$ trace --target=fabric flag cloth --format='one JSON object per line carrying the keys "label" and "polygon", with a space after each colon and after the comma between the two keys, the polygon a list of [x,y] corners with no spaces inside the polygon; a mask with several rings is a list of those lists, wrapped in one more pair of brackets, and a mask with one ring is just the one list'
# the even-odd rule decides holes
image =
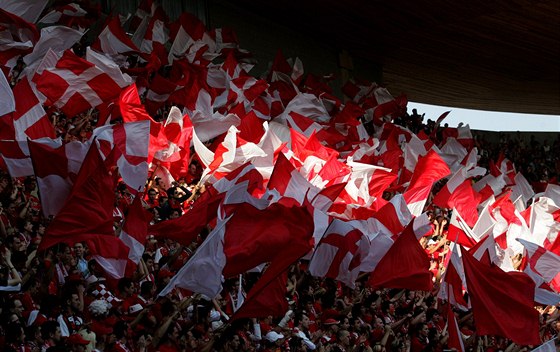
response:
{"label": "fabric flag cloth", "polygon": [[534,308],[534,300],[535,284],[525,273],[507,273],[494,266],[488,266],[478,261],[469,253],[463,250],[462,255],[469,295],[471,301],[476,330],[479,335],[497,335],[506,337],[521,345],[536,345],[540,343],[539,328],[539,313]]}
{"label": "fabric flag cloth", "polygon": [[81,241],[86,242],[92,256],[106,272],[112,278],[118,279],[124,276],[128,255],[128,248],[119,238],[115,237],[113,227],[113,217],[115,178],[110,173],[102,159],[97,148],[93,145],[89,150],[70,195],[64,206],[49,225],[38,249],[40,252],[60,242],[71,244]]}
{"label": "fabric flag cloth", "polygon": [[527,259],[527,267],[525,270],[539,287],[542,283],[540,277],[547,283],[548,283],[554,288],[558,290],[560,287],[560,255],[550,251],[532,242],[527,241],[520,238],[516,239],[524,246],[527,253],[525,258]]}
{"label": "fabric flag cloth", "polygon": [[459,328],[457,320],[453,311],[450,304],[447,304],[447,320],[449,336],[448,341],[448,346],[455,349],[459,352],[465,352],[465,348],[461,332]]}
{"label": "fabric flag cloth", "polygon": [[286,268],[312,248],[313,219],[305,207],[293,206],[285,206],[276,202],[263,210],[259,209],[248,203],[241,203],[236,206],[234,214],[223,220],[218,221],[217,225],[195,254],[171,280],[159,295],[163,296],[170,292],[174,287],[186,288],[213,298],[221,291],[221,279],[222,275],[226,278],[233,277],[256,267],[261,264],[270,262],[270,273],[261,277],[271,281],[283,272]]}
{"label": "fabric flag cloth", "polygon": [[309,272],[314,276],[331,278],[342,282],[349,287],[354,287],[354,283],[360,271],[360,264],[369,251],[370,243],[368,238],[359,228],[359,221],[345,221],[338,219],[334,219],[331,223],[317,247],[309,264]]}
{"label": "fabric flag cloth", "polygon": [[[34,174],[33,167],[29,152],[28,141],[0,140],[0,152],[11,177],[17,177],[30,176]],[[59,147],[62,143],[60,139],[41,138],[35,141],[46,144],[53,148]]]}
{"label": "fabric flag cloth", "polygon": [[131,190],[131,192],[136,192],[140,191],[144,188],[148,174],[148,159],[150,131],[150,125],[149,121],[139,121],[113,125],[108,125],[96,128],[93,132],[92,138],[96,138],[103,155],[107,157],[111,151],[115,150],[113,155],[116,159],[116,163],[123,180]]}
{"label": "fabric flag cloth", "polygon": [[21,79],[13,89],[13,94],[15,98],[15,110],[12,114],[0,117],[5,122],[5,126],[0,133],[1,138],[11,140],[24,141],[28,139],[34,140],[45,137],[50,138],[55,138],[55,130],[40,102],[30,85],[28,79]]}
{"label": "fabric flag cloth", "polygon": [[0,69],[0,95],[4,98],[0,102],[0,116],[8,114],[12,112],[16,109],[15,98],[11,87],[5,76],[4,72]]}
{"label": "fabric flag cloth", "polygon": [[88,150],[89,144],[85,144],[75,141],[71,142],[59,147],[55,148],[45,144],[30,140],[28,143],[31,160],[39,189],[43,213],[45,217],[56,216],[65,203],[71,191],[73,183],[77,176]]}
{"label": "fabric flag cloth", "polygon": [[117,54],[135,52],[139,52],[139,50],[129,37],[126,34],[120,23],[118,16],[116,16],[107,19],[105,27],[103,29],[92,46],[93,49],[109,54]]}
{"label": "fabric flag cloth", "polygon": [[37,86],[37,89],[49,99],[50,103],[63,111],[68,117],[72,117],[87,110],[98,106],[105,102],[116,99],[120,94],[122,87],[107,73],[106,73],[94,64],[79,57],[69,50],[66,50],[58,61],[54,67],[46,68],[40,75],[36,75],[33,79]]}
{"label": "fabric flag cloth", "polygon": [[27,67],[36,67],[35,63],[40,62],[44,56],[49,50],[53,50],[55,52],[62,52],[70,48],[79,41],[85,33],[75,29],[64,26],[50,26],[41,29],[41,35],[39,40],[35,45],[32,52],[24,57],[23,59]]}
{"label": "fabric flag cloth", "polygon": [[430,291],[432,288],[432,275],[429,269],[429,258],[420,244],[415,233],[413,220],[409,224],[393,245],[377,265],[374,271],[370,274],[369,285],[373,287],[398,288],[414,290]]}
{"label": "fabric flag cloth", "polygon": [[[39,40],[40,35],[35,25],[26,21],[20,17],[12,13],[0,8],[0,38],[4,38],[0,44],[0,66],[5,66],[11,68],[16,67],[17,59],[22,55],[31,52],[35,43]],[[11,40],[4,40],[9,38]]]}
{"label": "fabric flag cloth", "polygon": [[414,171],[412,178],[408,187],[404,194],[405,201],[407,202],[409,209],[414,216],[420,215],[426,202],[432,187],[433,183],[450,174],[450,170],[445,162],[434,150],[430,150],[425,156],[420,158]]}
{"label": "fabric flag cloth", "polygon": [[128,257],[133,263],[138,264],[144,252],[146,238],[148,225],[151,215],[150,213],[143,208],[142,199],[143,193],[137,194],[129,208],[119,237],[124,244],[130,249]]}
{"label": "fabric flag cloth", "polygon": [[480,202],[480,197],[477,192],[472,189],[470,178],[467,178],[467,169],[463,167],[456,172],[435,196],[432,202],[433,204],[442,208],[454,208],[461,214],[461,218],[470,226],[473,227],[478,219],[477,207]]}
{"label": "fabric flag cloth", "polygon": [[20,17],[26,21],[30,23],[35,23],[38,19],[44,9],[49,2],[48,0],[3,0],[0,4],[0,8],[15,15]]}
{"label": "fabric flag cloth", "polygon": [[225,194],[216,192],[213,188],[209,187],[194,203],[191,209],[178,218],[160,222],[150,226],[149,225],[148,234],[158,237],[172,239],[186,246],[190,245],[196,238],[202,229],[210,222],[216,218],[219,205],[223,200]]}
{"label": "fabric flag cloth", "polygon": [[557,336],[553,338],[534,349],[533,348],[532,352],[557,352],[558,350],[556,346],[556,344]]}
{"label": "fabric flag cloth", "polygon": [[468,310],[470,306],[467,302],[464,296],[463,289],[467,287],[464,270],[460,254],[460,248],[456,243],[452,243],[449,251],[445,259],[446,269],[442,278],[442,281],[438,295],[438,299],[446,300],[450,304],[464,311]]}

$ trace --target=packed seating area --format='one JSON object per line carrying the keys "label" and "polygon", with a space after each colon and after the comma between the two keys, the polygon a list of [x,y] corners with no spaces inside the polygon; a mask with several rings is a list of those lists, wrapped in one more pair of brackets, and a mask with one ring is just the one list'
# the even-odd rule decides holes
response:
{"label": "packed seating area", "polygon": [[[0,4],[0,220],[0,351],[289,351],[557,351],[560,328],[560,138],[545,140],[512,133],[489,141],[465,125],[448,126],[443,116],[428,116],[407,108],[407,96],[394,96],[383,86],[355,78],[343,84],[344,98],[333,94],[333,73],[316,74],[297,58],[286,59],[280,50],[265,73],[251,71],[254,61],[230,29],[210,29],[188,12],[171,23],[159,3],[143,0],[137,12],[127,18],[113,14],[100,23],[101,7],[87,1],[63,2],[19,1]],[[99,27],[98,33],[85,35],[85,28]]]}

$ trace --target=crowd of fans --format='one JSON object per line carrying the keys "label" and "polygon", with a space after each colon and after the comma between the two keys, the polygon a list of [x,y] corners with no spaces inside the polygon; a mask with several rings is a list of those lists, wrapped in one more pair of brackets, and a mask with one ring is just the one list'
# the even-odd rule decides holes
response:
{"label": "crowd of fans", "polygon": [[[392,289],[372,289],[366,285],[368,273],[361,275],[353,289],[331,279],[312,277],[307,270],[308,261],[302,260],[290,268],[286,299],[290,307],[285,316],[229,321],[259,274],[247,273],[242,278],[228,279],[220,295],[212,299],[180,289],[162,297],[158,295],[177,271],[185,264],[204,240],[210,229],[204,229],[196,240],[186,247],[168,239],[146,238],[145,251],[135,273],[119,280],[107,277],[84,243],[77,242],[72,245],[61,243],[45,251],[37,250],[50,220],[42,215],[37,183],[33,177],[12,178],[4,168],[0,173],[0,316],[0,350],[11,351],[298,351],[356,352],[361,351],[448,351],[449,328],[444,302],[437,299],[439,280],[444,270],[443,260],[451,242],[446,237],[451,211],[427,204],[434,227],[433,235],[422,238],[421,243],[430,258],[434,289],[429,292]],[[516,165],[537,192],[544,190],[547,183],[555,181],[560,172],[560,133],[554,141],[525,140],[521,134],[502,134],[495,142],[474,134],[475,143],[480,156],[479,165],[485,167],[502,152]],[[154,175],[147,181],[144,205],[153,215],[152,224],[182,216],[206,189],[198,183],[203,169],[194,157],[181,177],[170,186]],[[530,346],[518,346],[502,336],[477,336],[471,313],[455,310],[466,351],[529,351]],[[59,111],[50,111],[51,121],[58,137],[65,141],[88,141],[97,122],[97,111],[91,111],[69,118]],[[406,113],[392,121],[418,133],[422,131],[440,141],[446,125],[441,126],[414,111],[410,114]],[[544,343],[560,332],[560,312],[558,306],[537,307],[540,313],[540,335]],[[115,230],[117,235],[133,198],[123,183],[115,191]],[[11,85],[15,84],[23,66],[21,61],[13,71]],[[167,115],[165,106],[156,115],[156,119]],[[83,52],[79,43],[74,52]]]}
{"label": "crowd of fans", "polygon": [[[50,219],[42,217],[37,185],[33,177],[12,178],[4,171],[0,176],[0,231],[2,242],[2,260],[0,274],[2,349],[6,351],[54,351],[59,350],[94,351],[311,351],[443,351],[447,348],[448,330],[442,302],[436,298],[444,257],[449,245],[446,235],[450,211],[430,205],[434,230],[432,236],[424,237],[421,243],[430,257],[435,286],[432,292],[386,289],[373,290],[365,285],[367,274],[360,276],[353,290],[333,280],[312,277],[306,270],[306,261],[301,261],[291,268],[288,285],[290,309],[284,317],[227,321],[258,274],[246,274],[241,283],[236,279],[226,281],[221,295],[213,300],[179,289],[164,297],[157,295],[204,240],[206,230],[188,247],[169,240],[158,240],[151,236],[146,239],[145,253],[134,275],[117,281],[105,276],[96,261],[90,258],[86,244],[78,242],[71,246],[62,243],[44,252],[36,251]],[[541,144],[533,138],[527,144],[517,135],[504,135],[496,144],[475,136],[482,164],[502,151],[511,158],[533,184],[548,182],[558,174],[559,139]],[[197,186],[202,167],[193,159],[187,172],[168,189],[159,177],[148,180],[144,204],[153,214],[152,223],[180,217],[205,188]],[[500,337],[477,336],[470,313],[455,311],[467,350],[490,351],[520,351],[529,349]],[[58,135],[64,139],[87,139],[91,128],[91,114],[67,120],[62,114],[52,114]],[[560,331],[560,311],[553,307],[540,307],[542,342],[547,341]],[[117,232],[132,198],[125,186],[116,189],[115,227]],[[426,122],[415,112],[396,120],[414,131],[422,129],[429,135],[434,125],[432,119]]]}

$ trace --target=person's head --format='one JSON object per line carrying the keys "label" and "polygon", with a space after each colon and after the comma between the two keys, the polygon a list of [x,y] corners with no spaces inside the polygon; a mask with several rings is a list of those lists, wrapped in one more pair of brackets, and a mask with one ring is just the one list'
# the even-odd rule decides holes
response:
{"label": "person's head", "polygon": [[158,191],[154,188],[150,188],[148,192],[148,196],[149,200],[154,201],[156,200],[158,195]]}
{"label": "person's head", "polygon": [[23,231],[28,233],[32,233],[33,231],[33,224],[30,220],[26,220],[24,223],[23,227]]}
{"label": "person's head", "polygon": [[350,346],[350,332],[346,330],[339,330],[337,334],[337,338],[339,342],[342,346],[346,347]]}
{"label": "person's head", "polygon": [[19,318],[22,318],[24,309],[24,307],[20,299],[13,299],[11,302],[10,308],[10,312],[14,314]]}
{"label": "person's head", "polygon": [[233,334],[229,340],[228,343],[230,350],[235,351],[241,350],[241,339],[239,335],[237,334]]}
{"label": "person's head", "polygon": [[151,298],[155,294],[155,290],[156,288],[153,282],[151,281],[145,281],[141,284],[140,289],[140,295],[145,298]]}
{"label": "person's head", "polygon": [[20,344],[24,342],[25,338],[25,334],[23,326],[18,322],[11,322],[13,323],[8,323],[5,327],[5,339],[7,343],[9,343]]}
{"label": "person's head", "polygon": [[83,243],[81,242],[76,242],[73,247],[74,249],[74,255],[79,259],[83,258],[85,249]]}
{"label": "person's head", "polygon": [[129,297],[134,294],[135,287],[133,282],[130,278],[124,277],[119,280],[118,285],[119,292],[125,297]]}
{"label": "person's head", "polygon": [[16,235],[11,235],[6,238],[6,245],[10,251],[14,252],[23,251],[25,250],[25,243]]}
{"label": "person's head", "polygon": [[384,324],[383,320],[379,317],[375,317],[374,319],[374,323],[373,328],[376,329],[382,329],[384,328]]}
{"label": "person's head", "polygon": [[56,321],[49,321],[51,320],[44,322],[41,326],[41,335],[43,340],[45,341],[49,341],[52,343],[57,343],[60,341],[61,337],[61,330],[58,322]]}
{"label": "person's head", "polygon": [[310,320],[308,316],[305,312],[300,312],[296,314],[294,318],[294,324],[299,327],[303,329],[308,329],[310,324]]}
{"label": "person's head", "polygon": [[429,308],[426,312],[426,321],[435,321],[435,322],[439,321],[440,315],[438,310],[434,308]]}
{"label": "person's head", "polygon": [[189,173],[194,176],[195,175],[197,174],[198,170],[197,164],[193,162],[192,161],[189,165]]}
{"label": "person's head", "polygon": [[417,333],[416,331],[417,336],[421,337],[422,338],[427,338],[429,333],[429,329],[428,325],[424,323],[421,323],[417,325]]}
{"label": "person's head", "polygon": [[81,312],[82,308],[80,300],[79,295],[76,291],[73,290],[65,294],[65,299],[64,301],[66,308],[73,312]]}
{"label": "person's head", "polygon": [[300,337],[298,336],[294,336],[290,338],[289,343],[290,351],[299,352],[307,352],[307,346],[305,345],[305,341]]}
{"label": "person's head", "polygon": [[164,189],[165,187],[165,183],[163,179],[159,177],[156,177],[154,182],[155,186],[159,188],[160,189]]}
{"label": "person's head", "polygon": [[345,317],[340,320],[340,329],[345,330],[351,329],[350,328],[350,319],[347,317]]}
{"label": "person's head", "polygon": [[169,217],[171,219],[175,219],[180,217],[181,215],[180,210],[177,209],[173,209],[170,214]]}
{"label": "person's head", "polygon": [[[146,266],[150,272],[154,270],[154,260],[153,256],[148,253],[144,253],[143,255],[143,259],[146,265]],[[157,240],[152,234],[151,237],[148,238],[148,242],[155,242],[157,245]]]}

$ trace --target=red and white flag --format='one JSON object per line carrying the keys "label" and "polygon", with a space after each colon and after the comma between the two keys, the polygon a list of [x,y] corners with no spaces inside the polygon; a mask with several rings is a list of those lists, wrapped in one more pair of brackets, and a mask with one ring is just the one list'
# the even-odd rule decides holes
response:
{"label": "red and white flag", "polygon": [[55,138],[55,133],[54,128],[40,102],[30,85],[28,79],[22,79],[16,85],[13,90],[15,101],[15,110],[12,114],[1,117],[7,125],[0,134],[3,139],[22,141],[29,139],[35,140],[41,138]]}
{"label": "red and white flag", "polygon": [[116,125],[109,125],[96,128],[93,132],[92,138],[96,137],[100,149],[106,158],[112,150],[116,149],[115,153],[116,163],[123,180],[130,188],[133,192],[140,191],[144,188],[148,174],[148,153],[150,137],[150,122],[146,120],[143,121],[132,122]]}
{"label": "red and white flag", "polygon": [[16,107],[15,104],[15,100],[13,92],[11,87],[5,76],[3,71],[0,69],[0,94],[4,97],[0,103],[0,116],[8,114],[14,111]]}
{"label": "red and white flag", "polygon": [[5,66],[11,68],[15,66],[19,57],[32,51],[33,47],[40,37],[39,31],[37,30],[36,26],[28,22],[17,15],[0,8],[0,36],[3,40],[0,44],[0,66]]}
{"label": "red and white flag", "polygon": [[92,49],[109,54],[121,54],[135,52],[140,52],[137,47],[127,35],[122,27],[118,16],[107,18],[105,26],[92,45]]}
{"label": "red and white flag", "polygon": [[120,86],[110,75],[106,73],[94,64],[77,56],[72,51],[66,50],[53,68],[46,68],[40,75],[36,75],[33,80],[36,84],[38,90],[48,98],[51,104],[62,110],[69,117],[73,117],[87,109],[96,107],[106,102],[116,99],[124,86]]}
{"label": "red and white flag", "polygon": [[[159,295],[163,296],[170,292],[174,287],[186,288],[213,298],[221,291],[222,274],[225,278],[233,277],[252,269],[263,263],[272,262],[271,266],[286,261],[293,262],[306,253],[312,248],[313,219],[304,207],[286,206],[276,203],[262,210],[244,203],[237,205],[235,212],[227,218],[219,221],[217,225],[193,256],[171,280]],[[283,270],[282,265],[278,265],[279,275]],[[271,275],[270,280],[278,275]]]}
{"label": "red and white flag", "polygon": [[430,150],[424,157],[420,158],[408,187],[404,194],[405,201],[407,202],[409,209],[414,216],[420,215],[423,211],[424,206],[430,193],[433,184],[450,173],[450,170],[448,166],[434,150]]}
{"label": "red and white flag", "polygon": [[62,52],[68,49],[72,48],[72,46],[78,42],[85,33],[75,29],[64,26],[50,26],[41,29],[41,35],[39,40],[35,45],[32,52],[24,56],[23,59],[26,65],[25,72],[29,72],[34,67],[36,67],[48,51],[51,50],[57,53]]}
{"label": "red and white flag", "polygon": [[[518,238],[517,240],[525,247],[527,262],[527,267],[530,268],[530,272],[534,273],[541,277],[547,284],[551,284],[556,290],[560,289],[560,276],[558,275],[560,272],[560,255],[554,253],[532,242]],[[534,275],[530,275],[534,280],[538,287],[543,283],[538,280],[535,280]]]}
{"label": "red and white flag", "polygon": [[431,203],[442,208],[455,208],[461,215],[461,216],[469,226],[474,226],[478,219],[478,215],[477,208],[480,202],[480,196],[472,187],[470,178],[466,174],[467,170],[465,167],[461,167],[449,180],[436,195]]}
{"label": "red and white flag", "polygon": [[39,189],[43,214],[45,217],[56,216],[65,203],[71,191],[74,181],[78,174],[89,147],[90,143],[71,142],[57,148],[53,148],[45,144],[34,141],[28,141],[29,150],[33,165],[34,172]]}
{"label": "red and white flag", "polygon": [[370,248],[370,241],[363,231],[363,225],[358,221],[346,221],[338,219],[333,219],[316,248],[309,264],[309,272],[314,276],[331,278],[344,283],[351,288],[355,286],[355,281],[359,273],[362,260],[366,258]]}
{"label": "red and white flag", "polygon": [[0,8],[15,15],[20,17],[26,21],[30,23],[35,23],[39,17],[46,6],[50,2],[47,0],[5,0],[0,3]]}
{"label": "red and white flag", "polygon": [[449,335],[448,342],[449,347],[454,348],[459,352],[466,352],[463,340],[461,331],[460,331],[456,317],[450,305],[448,305],[446,311],[447,309],[447,323]]}
{"label": "red and white flag", "polygon": [[119,238],[129,249],[128,257],[133,263],[138,264],[144,252],[146,238],[148,231],[148,224],[151,217],[151,214],[143,208],[142,199],[143,194],[139,192],[134,199],[128,210]]}
{"label": "red and white flag", "polygon": [[[17,177],[30,176],[34,174],[32,162],[30,156],[29,149],[27,141],[0,140],[0,154],[1,154],[11,177]],[[44,143],[53,148],[59,147],[62,143],[60,139],[42,138],[34,141],[41,143]]]}
{"label": "red and white flag", "polygon": [[203,172],[202,180],[208,179],[210,177],[217,179],[221,178],[223,174],[232,171],[243,164],[256,158],[266,156],[265,152],[260,147],[253,143],[245,141],[238,136],[239,131],[233,125],[229,130],[222,143],[217,147],[212,161]]}
{"label": "red and white flag", "polygon": [[66,25],[71,23],[73,19],[83,18],[89,13],[76,3],[71,3],[60,6],[58,6],[54,9],[41,18],[38,22],[40,24],[49,24],[58,23]]}
{"label": "red and white flag", "polygon": [[442,277],[441,282],[440,289],[438,293],[438,298],[446,301],[451,305],[465,311],[471,307],[465,298],[465,294],[467,286],[464,269],[461,257],[461,248],[455,243],[451,243],[449,251],[444,262],[446,266],[446,269]]}
{"label": "red and white flag", "polygon": [[276,191],[279,197],[291,198],[295,200],[300,204],[303,204],[307,195],[309,200],[314,197],[319,191],[319,189],[313,186],[305,178],[292,164],[285,156],[283,153],[279,153],[270,179],[267,185],[267,190]]}
{"label": "red and white flag", "polygon": [[60,242],[71,244],[78,242],[86,242],[92,256],[106,272],[110,276],[116,279],[123,278],[128,258],[128,248],[119,238],[115,237],[113,226],[113,215],[115,178],[109,172],[97,148],[91,145],[73,187],[70,195],[64,206],[49,225],[38,250],[44,250]]}
{"label": "red and white flag", "polygon": [[215,43],[214,41],[207,32],[203,23],[195,16],[189,13],[183,12],[177,21],[176,29],[172,31],[171,37],[173,40],[171,47],[169,51],[168,62],[171,63],[178,58],[184,55],[187,50],[197,42],[201,42],[208,46],[213,53],[215,49]]}

